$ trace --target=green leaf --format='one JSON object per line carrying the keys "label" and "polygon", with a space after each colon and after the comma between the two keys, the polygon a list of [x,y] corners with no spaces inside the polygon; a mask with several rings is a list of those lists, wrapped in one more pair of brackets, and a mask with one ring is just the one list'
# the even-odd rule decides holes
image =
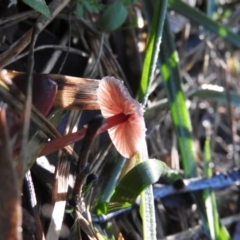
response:
{"label": "green leaf", "polygon": [[22,1],[33,9],[39,12],[49,18],[51,17],[51,15],[48,7],[45,1],[46,0],[22,0]]}
{"label": "green leaf", "polygon": [[166,165],[166,164],[159,160],[153,159],[149,159],[149,160],[142,162],[137,165],[126,174],[117,186],[114,193],[111,198],[109,205],[108,210],[111,211],[127,207],[134,203],[134,202],[140,193],[149,186],[157,181],[162,174],[167,175],[170,170]]}
{"label": "green leaf", "polygon": [[123,4],[124,3],[119,2],[115,2],[111,4],[104,10],[104,11],[99,20],[98,23],[102,30],[106,32],[111,32],[115,30],[121,26],[125,21],[128,13],[127,10]]}
{"label": "green leaf", "polygon": [[84,10],[83,9],[83,5],[81,3],[77,3],[76,8],[76,14],[77,18],[82,18],[83,16]]}
{"label": "green leaf", "polygon": [[92,12],[92,8],[93,4],[91,2],[87,1],[82,1],[83,6],[90,12]]}
{"label": "green leaf", "polygon": [[100,202],[97,204],[96,211],[95,209],[96,215],[97,215],[100,216],[98,215],[106,214],[108,210],[108,203],[106,202]]}

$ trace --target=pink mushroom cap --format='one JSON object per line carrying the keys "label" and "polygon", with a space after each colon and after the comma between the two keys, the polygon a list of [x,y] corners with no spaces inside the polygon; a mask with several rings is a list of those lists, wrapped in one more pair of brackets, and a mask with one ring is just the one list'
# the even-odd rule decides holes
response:
{"label": "pink mushroom cap", "polygon": [[143,115],[143,109],[142,105],[131,97],[128,90],[123,84],[123,83],[113,77],[104,77],[100,82],[98,92],[98,101],[102,114],[104,118],[108,118],[116,115],[121,113],[128,116],[128,120],[125,122],[115,126],[108,130],[111,139],[116,148],[123,157],[130,158],[141,148],[141,143],[145,137],[145,133],[146,129],[144,120]]}

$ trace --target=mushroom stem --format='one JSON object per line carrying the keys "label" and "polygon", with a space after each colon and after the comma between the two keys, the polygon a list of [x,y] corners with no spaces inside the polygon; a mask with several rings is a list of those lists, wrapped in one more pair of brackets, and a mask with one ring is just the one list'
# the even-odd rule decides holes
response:
{"label": "mushroom stem", "polygon": [[[39,156],[47,155],[65,147],[66,146],[81,140],[85,135],[86,133],[86,128],[83,128],[78,131],[55,139],[54,139],[47,143],[46,144]],[[125,122],[128,120],[128,116],[122,113],[116,115],[105,119],[106,121],[101,127],[98,131],[97,134],[100,134],[115,126],[116,126]]]}

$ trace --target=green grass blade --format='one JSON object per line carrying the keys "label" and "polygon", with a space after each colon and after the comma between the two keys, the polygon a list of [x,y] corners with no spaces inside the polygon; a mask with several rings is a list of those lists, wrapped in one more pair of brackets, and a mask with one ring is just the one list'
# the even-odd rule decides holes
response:
{"label": "green grass blade", "polygon": [[174,45],[168,22],[166,21],[164,28],[163,42],[161,46],[160,56],[161,66],[161,70],[163,81],[164,87],[168,98],[173,124],[174,125],[178,141],[180,152],[185,173],[186,177],[196,177],[197,175],[195,159],[193,150],[194,148],[192,139],[191,134],[192,130],[188,111],[185,102],[185,97],[181,85],[181,79],[179,71],[178,62],[178,56],[176,51]]}
{"label": "green grass blade", "polygon": [[[178,62],[178,56],[174,44],[169,24],[167,17],[164,25],[163,40],[160,51],[161,71],[164,86],[168,99],[170,110],[180,152],[182,162],[185,174],[188,177],[197,177],[197,169],[194,154],[194,146],[192,136],[192,132],[190,118],[188,110],[185,103],[185,97],[181,85],[181,80]],[[193,198],[197,205],[199,214],[203,222],[203,226],[207,234],[209,233],[208,226],[209,226],[204,203],[203,194],[201,192],[192,194]]]}
{"label": "green grass blade", "polygon": [[99,198],[95,208],[96,212],[97,215],[106,214],[107,212],[107,206],[111,197],[113,193],[120,175],[122,169],[125,163],[126,159],[121,156],[119,156],[116,162],[116,164],[111,174],[111,176],[108,182]]}
{"label": "green grass blade", "polygon": [[167,0],[163,0],[159,1],[156,1],[156,4],[154,13],[152,21],[150,33],[146,50],[146,53],[144,61],[143,69],[138,96],[138,100],[141,102],[146,103],[148,95],[149,87],[153,78],[155,69],[156,69],[156,65],[158,57],[159,48],[161,43],[163,27],[167,6]]}
{"label": "green grass blade", "polygon": [[[226,240],[230,239],[229,233],[227,231],[225,227],[221,224],[219,216],[217,210],[217,204],[215,196],[214,191],[210,189],[204,191],[204,195],[206,208],[206,213],[208,218],[208,222],[209,226],[208,226],[211,238],[211,239],[222,240]],[[204,172],[206,177],[212,177],[212,168],[210,167],[211,161],[211,154],[210,137],[207,137],[205,141],[204,150]]]}
{"label": "green grass blade", "polygon": [[194,97],[192,96],[198,97],[204,99],[208,99],[223,104],[228,104],[228,102],[233,105],[239,107],[240,105],[240,95],[236,93],[229,91],[229,101],[227,98],[226,92],[223,87],[215,85],[205,84],[204,85],[196,89],[194,89],[188,92],[187,95],[189,97]]}
{"label": "green grass blade", "polygon": [[[151,25],[150,33],[147,46],[143,69],[138,96],[138,100],[145,105],[149,94],[149,87],[153,78],[156,68],[156,64],[158,59],[158,55],[162,37],[163,27],[164,21],[166,14],[167,4],[167,0],[163,0],[159,1],[156,1],[156,5],[152,20]],[[141,203],[140,212],[142,217],[143,223],[143,239],[152,239],[152,240],[156,239],[156,225],[154,205],[154,200],[153,195],[152,186],[149,186],[146,190],[141,193]],[[144,161],[148,159],[147,152],[147,148],[145,145],[145,151],[141,157],[140,155],[140,161]]]}
{"label": "green grass blade", "polygon": [[225,39],[237,47],[240,48],[240,36],[239,36],[232,31],[218,23],[214,21],[205,14],[191,7],[185,3],[179,0],[170,0],[168,5],[170,9],[171,9],[191,20],[201,25],[206,29],[215,34]]}

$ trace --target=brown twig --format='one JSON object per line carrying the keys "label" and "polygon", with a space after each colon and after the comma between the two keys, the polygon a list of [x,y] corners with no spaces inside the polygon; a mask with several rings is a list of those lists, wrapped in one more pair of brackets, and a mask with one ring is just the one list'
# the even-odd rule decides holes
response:
{"label": "brown twig", "polygon": [[2,24],[4,28],[9,27],[20,22],[21,21],[25,20],[29,18],[33,18],[33,17],[35,18],[39,16],[40,14],[37,12],[33,10],[29,10],[31,11],[27,11],[23,13],[16,14],[5,19],[1,19],[0,22],[0,26],[2,26]]}
{"label": "brown twig", "polygon": [[1,184],[0,193],[0,202],[1,210],[0,219],[1,223],[0,225],[1,239],[9,239],[18,240],[22,239],[21,234],[19,230],[21,227],[21,211],[19,190],[17,180],[17,175],[13,165],[12,156],[12,150],[10,145],[10,141],[6,119],[6,107],[2,102],[0,105],[0,142],[1,140],[0,149],[1,156],[0,167],[0,180]]}
{"label": "brown twig", "polygon": [[[40,46],[35,48],[34,51],[35,52],[42,50],[45,50],[49,48],[50,49],[55,49],[61,51],[70,51],[68,52],[73,53],[79,55],[83,57],[89,57],[89,54],[81,50],[73,48],[72,47],[68,48],[67,46],[55,45],[42,45]],[[9,64],[13,62],[17,61],[22,58],[29,55],[29,51],[25,51],[24,53],[20,54],[9,62]]]}

